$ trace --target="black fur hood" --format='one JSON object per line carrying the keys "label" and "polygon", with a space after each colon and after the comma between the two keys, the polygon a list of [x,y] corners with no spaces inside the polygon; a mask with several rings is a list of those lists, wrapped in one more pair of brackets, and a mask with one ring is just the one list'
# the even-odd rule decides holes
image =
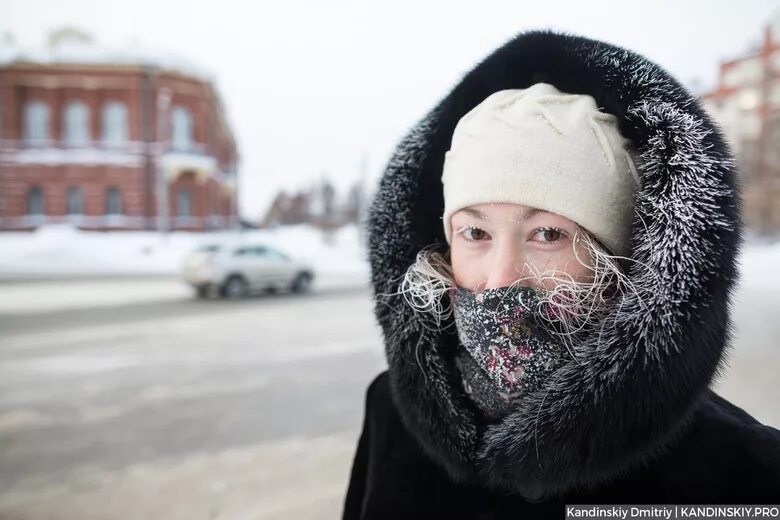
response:
{"label": "black fur hood", "polygon": [[[584,489],[617,476],[641,460],[655,455],[681,431],[694,408],[720,369],[732,330],[728,309],[737,274],[737,257],[742,241],[736,165],[721,132],[690,93],[658,65],[633,52],[599,41],[547,31],[534,31],[518,35],[478,64],[414,127],[396,148],[385,170],[369,214],[369,250],[376,315],[384,333],[393,400],[406,427],[430,457],[457,482],[472,483],[537,500],[576,488]],[[462,387],[452,360],[458,343],[453,325],[442,332],[432,326],[397,293],[400,279],[423,247],[445,242],[441,222],[443,207],[441,172],[456,122],[495,90],[527,87],[538,82],[548,82],[564,92],[592,95],[600,108],[619,117],[621,132],[636,145],[641,182],[635,197],[629,277],[638,292],[623,296],[610,311],[607,326],[575,347],[575,355],[542,390],[529,394],[516,410],[496,424],[481,424]]]}

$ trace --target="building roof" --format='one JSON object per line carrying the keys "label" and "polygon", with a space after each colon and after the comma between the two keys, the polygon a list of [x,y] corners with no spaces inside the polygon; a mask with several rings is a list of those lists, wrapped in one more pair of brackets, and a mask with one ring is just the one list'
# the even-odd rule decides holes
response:
{"label": "building roof", "polygon": [[179,73],[209,82],[214,82],[214,75],[204,68],[183,57],[157,49],[153,49],[136,42],[130,42],[122,46],[111,46],[97,43],[87,34],[73,28],[65,28],[50,32],[46,45],[35,48],[21,48],[15,45],[10,35],[5,35],[5,40],[0,47],[0,67],[16,64],[69,65],[103,65],[107,67],[126,66],[150,66],[165,70]]}

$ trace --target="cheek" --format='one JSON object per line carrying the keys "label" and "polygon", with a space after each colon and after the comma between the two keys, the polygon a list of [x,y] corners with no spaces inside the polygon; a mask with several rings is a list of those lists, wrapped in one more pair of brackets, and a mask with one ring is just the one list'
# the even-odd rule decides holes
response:
{"label": "cheek", "polygon": [[577,243],[572,250],[568,264],[567,272],[578,281],[583,282],[588,282],[593,280],[593,259],[587,248],[580,243]]}
{"label": "cheek", "polygon": [[[573,248],[566,248],[552,253],[543,251],[534,251],[528,254],[528,259],[529,263],[534,266],[539,274],[558,277],[568,281],[570,276],[575,282],[585,282],[592,279],[592,271],[590,267],[592,263],[591,259],[587,251],[578,249],[576,256]],[[549,279],[545,279],[542,284],[548,289],[552,289],[557,284],[556,280]]]}
{"label": "cheek", "polygon": [[484,280],[485,276],[483,272],[484,268],[477,255],[462,250],[455,245],[451,251],[451,260],[453,273],[456,285],[460,287],[473,288],[479,283],[480,279]]}

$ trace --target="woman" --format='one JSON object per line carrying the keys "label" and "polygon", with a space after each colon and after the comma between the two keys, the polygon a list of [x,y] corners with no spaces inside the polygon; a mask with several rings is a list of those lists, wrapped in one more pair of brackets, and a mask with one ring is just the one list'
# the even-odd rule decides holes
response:
{"label": "woman", "polygon": [[610,44],[541,30],[517,36],[478,65],[405,137],[388,165],[369,215],[370,256],[376,315],[384,333],[388,367],[368,387],[364,422],[345,502],[344,519],[563,517],[563,503],[772,503],[780,499],[780,434],[708,389],[723,365],[730,338],[729,300],[737,276],[736,259],[742,239],[736,166],[722,135],[697,102],[676,80],[645,58]]}

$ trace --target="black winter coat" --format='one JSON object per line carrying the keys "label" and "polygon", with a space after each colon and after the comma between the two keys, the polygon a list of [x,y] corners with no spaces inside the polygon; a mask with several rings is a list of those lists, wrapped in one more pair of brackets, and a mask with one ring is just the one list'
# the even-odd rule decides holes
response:
{"label": "black winter coat", "polygon": [[[344,504],[344,519],[424,519],[561,518],[564,503],[628,504],[669,503],[780,503],[780,431],[762,424],[708,389],[716,375],[723,370],[731,333],[730,298],[737,276],[737,255],[743,239],[737,169],[731,152],[719,129],[687,90],[657,65],[631,51],[590,39],[543,30],[518,35],[475,67],[407,134],[390,159],[369,213],[369,250],[376,315],[384,333],[388,370],[375,379],[367,392],[365,419]],[[423,247],[445,243],[441,222],[444,204],[440,174],[457,120],[496,90],[527,87],[538,82],[551,83],[563,92],[592,95],[601,109],[618,117],[621,133],[635,144],[640,182],[636,195],[628,276],[637,290],[618,299],[600,328],[574,347],[574,355],[543,388],[528,394],[513,412],[496,423],[484,423],[463,389],[454,364],[458,343],[454,325],[435,326],[428,315],[413,310],[398,292],[398,282]]]}

